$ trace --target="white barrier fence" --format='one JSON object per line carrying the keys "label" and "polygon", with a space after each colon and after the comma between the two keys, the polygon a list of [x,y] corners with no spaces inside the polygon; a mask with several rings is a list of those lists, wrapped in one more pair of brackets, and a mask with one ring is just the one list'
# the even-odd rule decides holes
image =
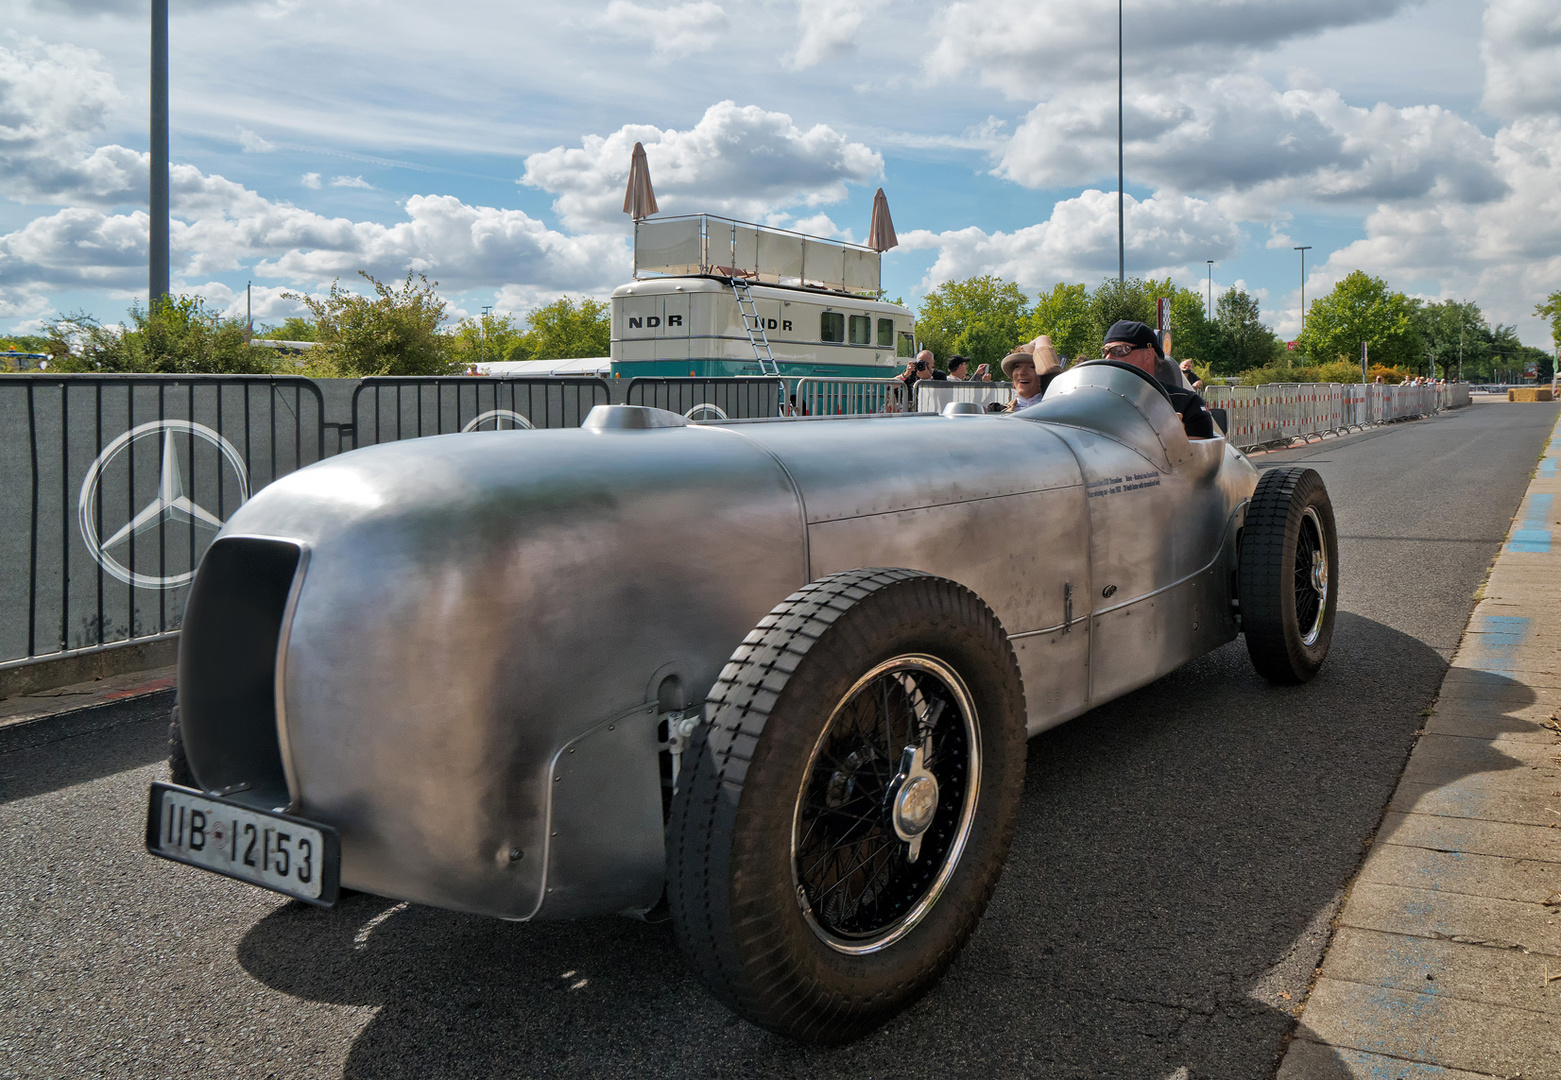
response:
{"label": "white barrier fence", "polygon": [[[1365,384],[1275,383],[1258,386],[1213,386],[1201,392],[1209,407],[1225,409],[1230,441],[1245,447],[1347,431],[1469,405],[1470,383],[1413,386]],[[1014,395],[1010,384],[1001,383],[920,382],[914,404],[898,379],[810,378],[796,380],[795,391],[799,415],[857,415],[906,412],[938,412],[951,401],[1006,402]]]}
{"label": "white barrier fence", "polygon": [[1240,446],[1255,446],[1297,438],[1307,438],[1430,414],[1444,409],[1461,407],[1470,404],[1470,386],[1466,383],[1421,386],[1361,384],[1279,383],[1258,386],[1208,387],[1201,393],[1210,407],[1226,410],[1229,439]]}

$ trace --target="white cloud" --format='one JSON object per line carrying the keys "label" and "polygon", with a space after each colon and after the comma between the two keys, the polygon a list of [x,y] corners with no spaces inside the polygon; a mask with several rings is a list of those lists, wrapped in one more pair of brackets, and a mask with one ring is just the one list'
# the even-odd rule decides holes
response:
{"label": "white cloud", "polygon": [[700,0],[663,7],[654,7],[627,0],[612,0],[601,15],[599,23],[613,32],[639,41],[650,40],[657,57],[669,59],[709,50],[717,44],[720,36],[729,26],[727,15],[720,5],[709,0]]}
{"label": "white cloud", "polygon": [[0,45],[0,193],[19,202],[108,206],[146,200],[146,157],[120,146],[89,147],[89,137],[121,97],[99,54],[69,45],[51,45],[30,39],[17,52]]}
{"label": "white cloud", "polygon": [[338,175],[330,181],[331,187],[374,190],[373,185],[366,181],[361,175],[355,176]]}
{"label": "white cloud", "polygon": [[1487,0],[1481,53],[1486,65],[1484,108],[1497,116],[1510,117],[1561,111],[1561,7],[1552,0]]}
{"label": "white cloud", "polygon": [[299,182],[301,186],[308,189],[319,190],[321,187],[321,174],[317,172],[309,172],[302,175]]}
{"label": "white cloud", "polygon": [[696,125],[687,131],[665,130],[649,125],[627,125],[608,136],[587,135],[578,148],[559,147],[529,156],[522,182],[556,195],[553,207],[567,227],[577,230],[626,230],[627,219],[620,213],[632,148],[635,141],[643,142],[662,214],[708,211],[751,219],[799,204],[812,207],[844,200],[848,183],[866,184],[882,176],[883,160],[879,153],[822,123],[802,130],[789,115],[725,101],[709,107]]}
{"label": "white cloud", "polygon": [[239,127],[239,139],[241,147],[245,153],[270,153],[276,149],[275,145],[248,129]]}
{"label": "white cloud", "polygon": [[[1280,202],[1355,203],[1422,198],[1474,203],[1499,197],[1505,188],[1496,170],[1492,141],[1462,117],[1436,106],[1362,108],[1349,105],[1334,90],[1278,90],[1256,76],[1237,75],[1205,80],[1189,76],[1164,81],[1134,98],[1123,124],[1131,179],[1165,189],[1210,194],[1251,193],[1227,206],[1250,218],[1267,221]],[[1029,187],[1051,187],[1097,180],[1116,171],[1116,101],[1100,87],[1071,89],[1034,108],[1002,153],[997,172]]]}
{"label": "white cloud", "polygon": [[[1034,100],[1081,80],[1104,81],[1115,74],[1117,55],[1117,4],[1109,0],[1073,0],[1067,3],[1037,3],[1032,0],[962,0],[939,11],[932,23],[937,45],[927,59],[928,72],[946,79],[974,69],[982,82],[1018,99]],[[1124,9],[1128,74],[1134,83],[1147,74],[1192,71],[1216,74],[1235,70],[1261,50],[1329,28],[1349,26],[1384,18],[1409,5],[1413,0],[1127,0]]]}
{"label": "white cloud", "polygon": [[806,69],[829,61],[842,59],[857,52],[860,44],[872,44],[875,35],[864,35],[862,27],[868,18],[884,6],[887,0],[798,0],[797,23],[802,34],[788,64],[795,69]]}
{"label": "white cloud", "polygon": [[[1089,189],[1077,197],[1057,202],[1048,220],[1013,232],[987,232],[975,227],[936,233],[918,229],[898,235],[906,249],[934,249],[939,253],[921,286],[927,290],[942,282],[988,273],[1014,280],[1031,290],[1063,280],[1093,282],[1117,269],[1116,193]],[[1238,227],[1206,201],[1184,196],[1158,196],[1140,201],[1128,195],[1125,201],[1126,260],[1133,276],[1164,276],[1209,258],[1222,260],[1235,252],[1240,240]]]}
{"label": "white cloud", "polygon": [[[175,189],[188,193],[174,204],[193,210],[188,221],[174,218],[169,231],[178,276],[191,278],[231,272],[252,263],[256,276],[308,285],[366,270],[384,280],[416,270],[454,290],[513,282],[549,291],[601,291],[629,276],[629,250],[621,236],[565,236],[520,211],[469,205],[452,196],[413,196],[405,202],[406,220],[392,224],[326,217],[285,203],[274,202],[221,177],[204,177],[188,165],[175,170]],[[61,289],[141,289],[145,282],[149,220],[144,211],[113,215],[91,208],[71,208],[38,218],[0,238],[0,289],[12,296]]]}
{"label": "white cloud", "polygon": [[1442,297],[1476,298],[1491,319],[1518,325],[1532,341],[1544,340],[1531,313],[1534,304],[1556,288],[1561,272],[1561,117],[1549,116],[1517,121],[1500,130],[1494,140],[1498,167],[1510,190],[1501,200],[1478,205],[1443,202],[1409,206],[1381,205],[1365,219],[1365,237],[1337,250],[1308,279],[1307,296],[1319,295],[1351,270],[1362,269],[1381,276],[1400,289],[1411,289],[1415,281],[1435,283],[1431,292]]}

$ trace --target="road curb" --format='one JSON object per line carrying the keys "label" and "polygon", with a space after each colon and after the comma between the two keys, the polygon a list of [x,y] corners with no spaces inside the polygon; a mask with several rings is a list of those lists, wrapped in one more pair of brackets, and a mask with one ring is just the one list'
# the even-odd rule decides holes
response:
{"label": "road curb", "polygon": [[1302,1017],[1280,1064],[1276,1080],[1340,1080],[1344,1077],[1516,1076],[1561,1078],[1561,942],[1561,685],[1556,593],[1561,581],[1561,424],[1558,420],[1531,480],[1362,866],[1351,883]]}
{"label": "road curb", "polygon": [[89,699],[79,704],[63,703],[54,708],[0,720],[0,755],[64,740],[126,724],[166,718],[174,703],[176,691],[169,679],[164,678],[124,691],[82,695]]}

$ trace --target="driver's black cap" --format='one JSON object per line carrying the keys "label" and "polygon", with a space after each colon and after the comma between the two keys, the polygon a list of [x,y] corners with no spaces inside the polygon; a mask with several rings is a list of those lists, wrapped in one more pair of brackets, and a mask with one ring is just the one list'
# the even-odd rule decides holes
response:
{"label": "driver's black cap", "polygon": [[1130,320],[1119,320],[1111,326],[1104,338],[1104,344],[1116,343],[1120,342],[1137,346],[1151,346],[1157,355],[1163,358],[1164,354],[1156,333],[1144,323]]}

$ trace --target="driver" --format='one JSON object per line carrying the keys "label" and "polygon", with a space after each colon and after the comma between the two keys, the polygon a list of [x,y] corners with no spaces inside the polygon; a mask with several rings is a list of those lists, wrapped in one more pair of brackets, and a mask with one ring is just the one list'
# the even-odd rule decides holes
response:
{"label": "driver", "polygon": [[1164,361],[1164,355],[1156,334],[1143,322],[1122,320],[1113,324],[1105,336],[1102,352],[1102,359],[1132,365],[1154,378],[1164,390],[1182,420],[1187,435],[1193,439],[1211,438],[1215,434],[1213,420],[1202,399],[1197,393],[1179,386],[1169,384],[1157,378],[1157,366]]}

